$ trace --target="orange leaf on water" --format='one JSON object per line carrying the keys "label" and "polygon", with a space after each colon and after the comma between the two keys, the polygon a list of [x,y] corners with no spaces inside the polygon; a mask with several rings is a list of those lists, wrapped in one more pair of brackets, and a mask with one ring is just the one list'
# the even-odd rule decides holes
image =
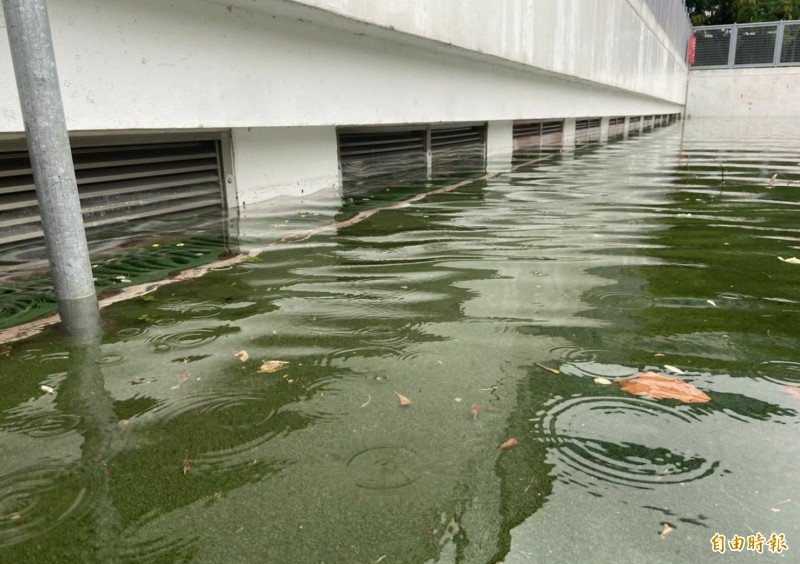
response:
{"label": "orange leaf on water", "polygon": [[694,386],[679,379],[666,377],[650,372],[644,372],[633,378],[619,379],[614,381],[620,385],[622,390],[633,395],[648,397],[654,399],[673,399],[687,403],[706,403],[710,401],[710,397]]}
{"label": "orange leaf on water", "polygon": [[479,412],[480,412],[480,405],[477,403],[473,403],[470,412],[473,419],[473,420],[477,420]]}
{"label": "orange leaf on water", "polygon": [[800,388],[798,388],[787,386],[783,386],[782,389],[786,394],[796,397],[800,398]]}
{"label": "orange leaf on water", "polygon": [[396,391],[394,391],[394,393],[397,397],[399,401],[401,407],[406,407],[411,405],[413,403],[409,399]]}
{"label": "orange leaf on water", "polygon": [[234,354],[240,361],[244,363],[248,361],[249,359],[249,355],[247,351],[246,350],[242,350],[235,353]]}
{"label": "orange leaf on water", "polygon": [[510,438],[501,444],[499,447],[500,450],[506,450],[516,446],[520,443],[514,438]]}
{"label": "orange leaf on water", "polygon": [[288,362],[279,360],[272,360],[270,361],[264,361],[258,370],[258,372],[265,373],[270,373],[275,372],[283,368],[289,364]]}

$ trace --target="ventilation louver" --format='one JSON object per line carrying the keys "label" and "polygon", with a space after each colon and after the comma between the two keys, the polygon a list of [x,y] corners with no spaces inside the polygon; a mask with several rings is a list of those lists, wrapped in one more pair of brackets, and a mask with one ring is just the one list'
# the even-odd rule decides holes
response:
{"label": "ventilation louver", "polygon": [[[125,224],[133,224],[152,218],[199,214],[208,211],[222,211],[222,190],[218,140],[144,144],[80,146],[74,147],[72,153],[85,225],[89,236]],[[42,246],[43,235],[30,162],[26,150],[4,150],[0,144],[0,252],[3,262],[20,247]]]}

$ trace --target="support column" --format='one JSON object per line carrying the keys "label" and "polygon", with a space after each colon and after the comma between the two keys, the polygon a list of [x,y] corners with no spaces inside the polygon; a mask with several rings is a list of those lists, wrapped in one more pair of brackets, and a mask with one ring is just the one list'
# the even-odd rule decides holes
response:
{"label": "support column", "polygon": [[513,120],[497,121],[489,121],[487,125],[486,148],[486,168],[487,172],[506,172],[511,170],[513,151]]}
{"label": "support column", "polygon": [[630,117],[631,116],[627,116],[624,118],[623,139],[627,139],[629,137]]}
{"label": "support column", "polygon": [[600,118],[600,143],[607,143],[609,136],[609,129],[610,123],[609,125],[610,118],[606,116]]}
{"label": "support column", "polygon": [[45,0],[2,0],[7,31],[24,122],[35,187],[59,311],[64,328],[71,334],[84,335],[100,332],[100,318],[67,129],[60,91],[53,46]]}
{"label": "support column", "polygon": [[576,118],[565,118],[563,123],[562,142],[562,151],[567,152],[574,151],[575,147],[576,133]]}

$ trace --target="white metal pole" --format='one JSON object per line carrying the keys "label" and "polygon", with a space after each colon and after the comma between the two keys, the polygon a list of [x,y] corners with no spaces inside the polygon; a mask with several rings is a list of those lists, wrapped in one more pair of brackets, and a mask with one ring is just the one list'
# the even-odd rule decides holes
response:
{"label": "white metal pole", "polygon": [[2,0],[7,31],[26,133],[28,146],[41,218],[60,316],[65,329],[73,335],[99,332],[100,319],[92,272],[57,73],[53,46],[45,0]]}

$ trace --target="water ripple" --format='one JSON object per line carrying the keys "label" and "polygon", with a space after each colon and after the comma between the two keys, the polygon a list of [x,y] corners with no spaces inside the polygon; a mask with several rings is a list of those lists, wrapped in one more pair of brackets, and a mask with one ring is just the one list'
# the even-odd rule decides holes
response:
{"label": "water ripple", "polygon": [[42,463],[0,476],[0,547],[13,545],[44,534],[67,519],[76,519],[86,514],[94,505],[91,492],[94,490],[85,483],[86,473],[71,472],[62,466],[52,463]]}
{"label": "water ripple", "polygon": [[[578,397],[557,403],[534,419],[544,442],[550,447],[562,470],[570,469],[600,481],[637,488],[648,489],[661,485],[684,483],[703,478],[713,473],[718,465],[696,454],[683,452],[680,446],[653,446],[668,440],[679,443],[681,432],[676,429],[667,436],[661,433],[665,425],[672,427],[691,423],[700,419],[689,410],[675,409],[637,398],[616,398]],[[622,440],[626,435],[633,440]]]}

